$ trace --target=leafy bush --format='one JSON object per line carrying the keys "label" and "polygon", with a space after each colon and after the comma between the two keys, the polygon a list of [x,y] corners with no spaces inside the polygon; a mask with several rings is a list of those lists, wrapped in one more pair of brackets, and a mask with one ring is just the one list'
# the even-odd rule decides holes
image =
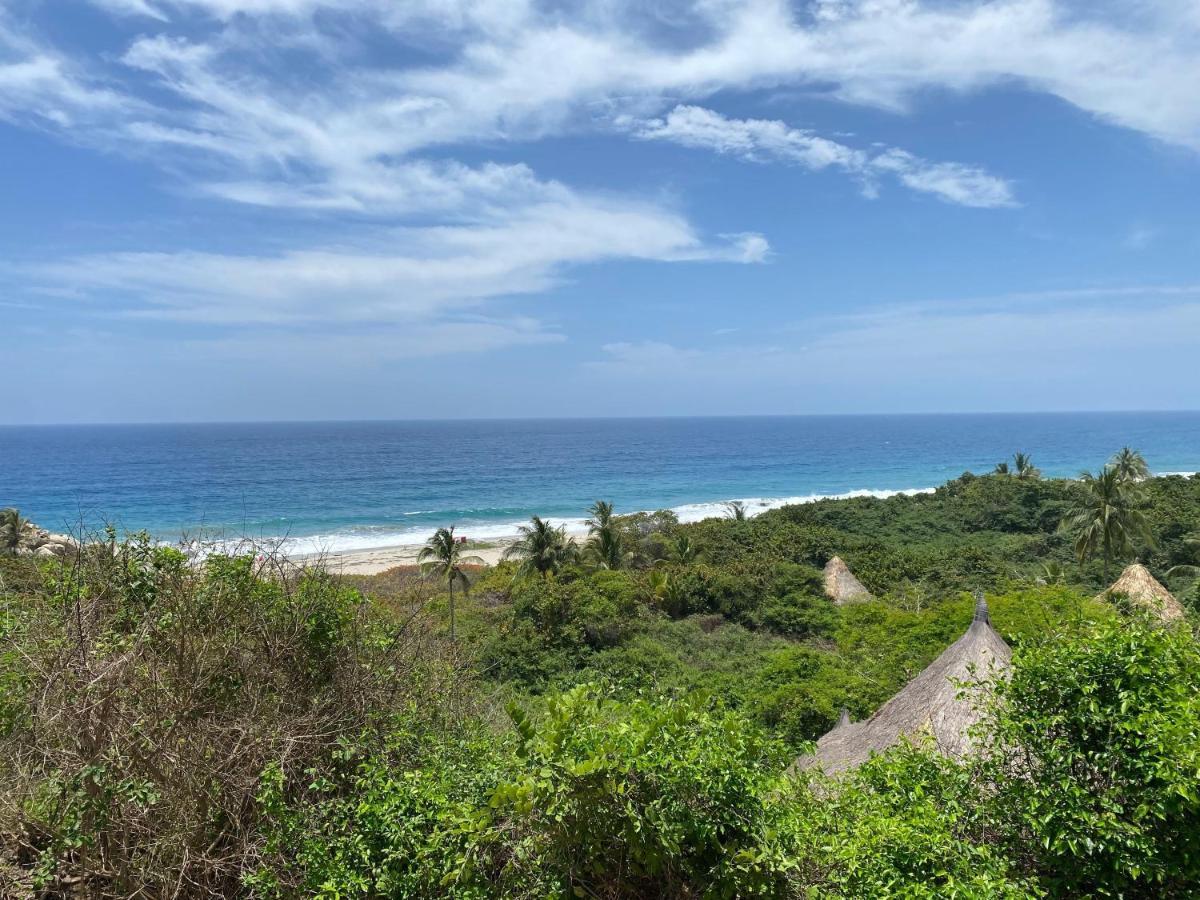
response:
{"label": "leafy bush", "polygon": [[817,896],[853,898],[961,898],[1022,900],[1044,896],[1036,883],[1021,876],[1012,861],[989,841],[986,818],[972,769],[920,748],[905,745],[874,759],[839,782],[797,786],[789,794],[780,828],[790,853],[803,861]]}
{"label": "leafy bush", "polygon": [[263,811],[265,836],[263,863],[245,879],[255,897],[311,896],[328,898],[393,896],[483,898],[489,896],[485,884],[469,875],[474,861],[470,840],[479,820],[477,812],[499,777],[497,766],[504,757],[489,735],[476,727],[438,734],[424,722],[399,720],[383,746],[349,742],[331,755],[332,768],[301,773],[290,780],[275,762],[263,772],[257,802]]}
{"label": "leafy bush", "polygon": [[1012,851],[1026,859],[1059,896],[1192,897],[1200,878],[1200,647],[1187,629],[1166,629],[1136,620],[1101,624],[1081,637],[1035,643],[1021,651],[1012,680],[999,692],[1003,701],[995,732],[993,769],[1002,788],[993,808],[1007,828]]}
{"label": "leafy bush", "polygon": [[585,685],[547,701],[534,717],[514,709],[521,769],[494,789],[478,832],[480,867],[505,896],[687,897],[702,893],[730,896],[766,890],[776,878],[771,871],[735,872],[728,861],[753,848],[767,786],[775,782],[785,758],[779,749],[738,716],[710,706],[701,694],[680,700],[618,702]]}

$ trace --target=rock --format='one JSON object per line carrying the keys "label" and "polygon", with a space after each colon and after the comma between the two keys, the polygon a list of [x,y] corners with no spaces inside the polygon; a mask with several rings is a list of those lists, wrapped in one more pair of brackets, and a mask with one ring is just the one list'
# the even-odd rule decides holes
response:
{"label": "rock", "polygon": [[842,559],[835,555],[829,560],[824,569],[824,587],[826,595],[838,605],[871,601],[873,597],[863,584],[855,577]]}
{"label": "rock", "polygon": [[77,541],[70,535],[57,533],[53,533],[30,522],[26,522],[22,528],[16,550],[18,556],[37,556],[44,557],[64,555],[78,547]]}

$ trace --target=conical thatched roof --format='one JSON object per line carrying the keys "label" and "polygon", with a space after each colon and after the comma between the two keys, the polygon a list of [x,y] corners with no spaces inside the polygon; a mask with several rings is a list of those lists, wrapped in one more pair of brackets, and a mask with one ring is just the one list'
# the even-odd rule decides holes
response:
{"label": "conical thatched roof", "polygon": [[796,766],[801,769],[819,768],[829,775],[863,764],[873,753],[885,751],[906,736],[916,739],[927,734],[937,749],[947,755],[962,756],[971,750],[968,730],[983,716],[979,706],[981,686],[963,690],[963,683],[975,684],[996,676],[1005,677],[1011,666],[1011,650],[991,625],[986,603],[980,595],[972,623],[964,635],[946,650],[916,678],[866,720],[852,724],[844,713],[838,725],[818,740],[815,754],[797,759]]}
{"label": "conical thatched roof", "polygon": [[838,605],[867,601],[873,599],[871,594],[859,580],[855,577],[846,564],[839,556],[833,556],[824,567],[824,590],[827,596]]}
{"label": "conical thatched roof", "polygon": [[1174,621],[1183,618],[1185,614],[1182,606],[1164,586],[1153,577],[1147,568],[1139,563],[1133,563],[1124,569],[1121,575],[1108,589],[1096,597],[1101,600],[1108,600],[1115,596],[1125,596],[1131,602],[1148,610],[1164,622]]}

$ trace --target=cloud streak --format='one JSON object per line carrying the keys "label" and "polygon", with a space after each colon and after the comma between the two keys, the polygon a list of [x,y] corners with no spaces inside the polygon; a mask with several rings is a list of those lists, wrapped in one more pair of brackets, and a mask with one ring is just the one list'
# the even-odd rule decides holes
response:
{"label": "cloud streak", "polygon": [[1009,182],[976,167],[950,162],[930,162],[896,147],[872,152],[860,150],[776,120],[730,118],[698,106],[679,105],[662,118],[629,123],[634,135],[643,140],[666,141],[688,147],[705,149],[757,163],[778,162],[799,166],[810,171],[839,170],[860,181],[867,196],[876,196],[880,177],[892,176],[911,190],[931,194],[948,203],[981,208],[1011,207],[1017,205]]}
{"label": "cloud streak", "polygon": [[485,300],[544,291],[559,283],[564,267],[612,260],[760,262],[769,248],[759,235],[731,235],[725,243],[704,243],[683,218],[652,207],[565,194],[554,202],[532,205],[495,222],[470,225],[375,230],[370,245],[317,247],[268,256],[188,252],[166,253],[127,252],[85,256],[57,262],[9,267],[8,278],[35,284],[49,297],[104,298],[106,311],[122,317],[226,325],[244,325],[433,321],[457,311],[477,309]]}
{"label": "cloud streak", "polygon": [[[1017,204],[1012,183],[976,165],[927,159],[900,147],[856,146],[774,120],[725,117],[700,104],[717,94],[740,97],[787,88],[832,101],[909,114],[946,92],[962,95],[1006,86],[1055,97],[1095,118],[1171,144],[1200,150],[1200,15],[1183,0],[1151,0],[1128,7],[1049,0],[994,0],[986,3],[913,0],[703,0],[655,5],[609,0],[559,6],[497,0],[425,0],[405,5],[373,0],[92,0],[112,16],[121,45],[70,53],[24,31],[0,10],[0,117],[160,166],[181,189],[233,205],[260,207],[323,226],[324,239],[276,237],[284,249],[225,252],[127,250],[5,266],[0,275],[16,293],[59,305],[83,297],[113,316],[223,326],[319,327],[321,323],[404,322],[430,328],[487,312],[493,300],[551,290],[576,267],[618,260],[752,263],[769,258],[768,238],[752,232],[710,238],[674,204],[587,190],[544,176],[520,158],[529,143],[578,134],[672,142],[757,162],[844,173],[870,193],[889,183],[960,207],[1001,208]],[[346,221],[362,226],[347,240]]]}

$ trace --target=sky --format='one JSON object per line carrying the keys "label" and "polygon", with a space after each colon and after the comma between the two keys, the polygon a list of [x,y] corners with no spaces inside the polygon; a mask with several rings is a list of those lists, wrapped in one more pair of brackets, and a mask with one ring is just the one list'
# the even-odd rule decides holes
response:
{"label": "sky", "polygon": [[817,0],[528,2],[508,0],[0,0],[0,326],[10,387],[0,404],[0,423],[994,411],[1200,408],[1200,5],[1193,0]]}

